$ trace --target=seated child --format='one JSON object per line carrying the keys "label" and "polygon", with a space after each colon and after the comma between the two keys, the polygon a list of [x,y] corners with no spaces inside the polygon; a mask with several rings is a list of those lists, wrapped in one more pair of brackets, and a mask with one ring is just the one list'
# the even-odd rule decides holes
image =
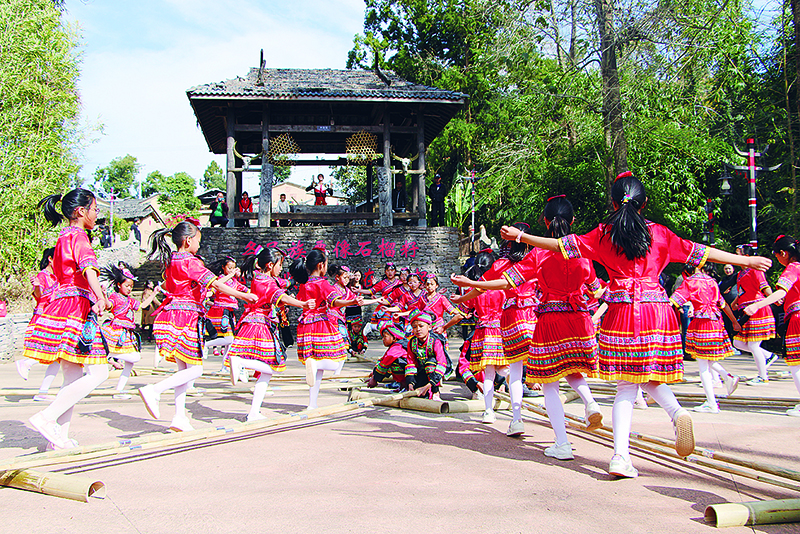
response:
{"label": "seated child", "polygon": [[411,316],[412,336],[408,344],[405,374],[405,386],[410,390],[425,388],[429,393],[429,398],[436,400],[441,400],[439,390],[450,365],[445,351],[443,337],[431,334],[431,326],[434,318],[426,312],[418,311]]}
{"label": "seated child", "polygon": [[366,337],[363,332],[363,323],[361,317],[347,322],[349,348],[349,352],[354,355],[363,355],[367,349],[368,342]]}
{"label": "seated child", "polygon": [[382,325],[381,329],[382,341],[387,350],[376,365],[367,382],[367,386],[371,388],[376,386],[391,374],[394,381],[402,384],[405,379],[405,371],[407,364],[407,349],[409,341],[402,330],[398,325],[386,322]]}

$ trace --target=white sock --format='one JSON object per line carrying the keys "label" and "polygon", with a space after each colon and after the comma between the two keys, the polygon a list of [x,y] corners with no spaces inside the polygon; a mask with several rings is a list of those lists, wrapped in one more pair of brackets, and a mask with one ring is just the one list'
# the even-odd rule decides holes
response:
{"label": "white sock", "polygon": [[706,396],[706,400],[709,406],[714,407],[718,405],[713,390],[713,375],[711,371],[711,367],[708,360],[697,359],[699,365],[701,382]]}
{"label": "white sock", "polygon": [[260,409],[264,400],[268,386],[273,374],[273,369],[267,363],[257,360],[240,358],[241,365],[242,369],[252,369],[261,373],[261,374],[255,385],[251,407],[248,417],[254,416],[260,413]]}
{"label": "white sock", "polygon": [[556,437],[555,441],[556,445],[562,445],[568,441],[565,425],[565,416],[559,393],[559,381],[542,384],[547,414]]}
{"label": "white sock", "polygon": [[[39,388],[39,394],[43,395],[47,394],[49,389],[51,386],[61,367],[58,361],[56,361],[48,365],[45,372],[45,375]],[[33,363],[33,360],[30,361]]]}
{"label": "white sock", "polygon": [[646,403],[642,389],[637,387],[637,390],[636,397],[635,401],[641,403]]}
{"label": "white sock", "polygon": [[768,375],[766,365],[767,352],[762,349],[759,342],[744,343],[734,338],[733,345],[742,351],[751,353],[755,362],[759,376],[764,380],[768,380]]}
{"label": "white sock", "polygon": [[510,364],[509,371],[509,386],[512,409],[512,418],[515,422],[521,420],[521,408],[523,389],[522,378],[524,363],[522,359],[520,361]]}
{"label": "white sock", "polygon": [[202,365],[189,365],[179,359],[177,362],[179,371],[174,374],[170,377],[156,384],[155,389],[158,394],[168,389],[174,388],[175,413],[174,418],[185,418],[186,414],[185,403],[187,390],[194,381],[202,375]]}
{"label": "white sock", "polygon": [[309,396],[309,402],[308,409],[314,409],[318,407],[317,403],[319,391],[323,376],[325,370],[336,371],[341,368],[340,362],[324,359],[322,360],[316,360],[317,370],[315,380],[315,385],[310,389]]}
{"label": "white sock", "polygon": [[633,412],[633,403],[636,397],[636,392],[639,388],[639,384],[623,381],[618,381],[616,394],[612,411],[612,421],[614,444],[614,453],[623,457],[626,461],[630,461],[629,450],[629,443]]}
{"label": "white sock", "polygon": [[120,354],[118,358],[119,359],[125,362],[117,384],[116,391],[118,392],[122,392],[131,374],[134,363],[138,362],[141,358],[140,353],[136,352]]}
{"label": "white sock", "polygon": [[586,409],[590,403],[594,402],[594,399],[590,389],[583,375],[579,373],[575,373],[565,376],[566,380],[570,387],[578,393],[583,402]]}
{"label": "white sock", "polygon": [[[66,386],[61,387],[54,401],[42,411],[42,415],[48,420],[56,420],[59,424],[63,424],[62,419],[67,422],[71,417],[71,411],[75,404],[87,396],[93,390],[108,378],[108,367],[106,363],[95,365],[82,366],[74,363],[61,360],[61,366]],[[82,374],[85,369],[86,374]]]}
{"label": "white sock", "polygon": [[642,389],[650,395],[667,413],[671,419],[674,419],[675,413],[682,408],[681,407],[669,386],[664,383],[650,382],[641,385]]}
{"label": "white sock", "polygon": [[[29,358],[26,358],[18,364],[21,367],[25,367],[29,372],[30,370],[34,364],[38,363],[37,361]],[[54,364],[58,365],[58,362],[54,362]]]}
{"label": "white sock", "polygon": [[483,383],[484,387],[484,392],[485,411],[493,411],[494,380],[495,376],[495,367],[492,365],[487,365],[484,371],[484,379]]}
{"label": "white sock", "polygon": [[788,367],[792,375],[794,383],[799,394],[800,392],[800,365],[796,365]]}

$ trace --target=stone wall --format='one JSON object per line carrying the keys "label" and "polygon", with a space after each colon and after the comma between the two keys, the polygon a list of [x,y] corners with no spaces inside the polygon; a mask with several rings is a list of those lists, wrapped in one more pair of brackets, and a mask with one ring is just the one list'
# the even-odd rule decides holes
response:
{"label": "stone wall", "polygon": [[32,317],[31,313],[22,313],[18,314],[10,314],[5,317],[0,318],[0,362],[5,361],[11,361],[21,357],[23,350],[24,333]]}
{"label": "stone wall", "polygon": [[[204,228],[199,254],[209,261],[224,255],[229,255],[240,260],[247,244],[252,241],[263,246],[276,246],[286,251],[288,256],[292,258],[305,255],[321,242],[326,248],[329,264],[337,263],[347,265],[352,269],[358,269],[365,273],[372,269],[375,282],[383,276],[384,264],[388,261],[394,261],[398,266],[409,266],[414,270],[419,269],[437,276],[442,287],[449,292],[455,288],[449,282],[449,274],[460,273],[458,231],[454,228],[397,227],[361,226],[354,227],[330,226],[324,227],[253,228]],[[150,260],[134,271],[139,278],[139,287],[146,279],[161,280],[161,264]],[[296,317],[296,310],[290,307],[290,316],[293,321]]]}

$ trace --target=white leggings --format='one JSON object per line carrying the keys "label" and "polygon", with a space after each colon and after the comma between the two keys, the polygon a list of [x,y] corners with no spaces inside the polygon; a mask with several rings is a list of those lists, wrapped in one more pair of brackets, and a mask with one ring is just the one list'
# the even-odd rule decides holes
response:
{"label": "white leggings", "polygon": [[624,459],[629,460],[629,444],[633,410],[633,403],[637,395],[637,390],[640,386],[643,391],[647,393],[666,411],[670,418],[674,419],[675,414],[681,407],[670,388],[665,383],[651,382],[639,384],[623,381],[618,381],[617,388],[612,414],[612,420],[615,454],[621,455]]}
{"label": "white leggings", "polygon": [[242,368],[251,369],[260,372],[260,376],[255,385],[251,406],[248,419],[260,413],[260,409],[264,400],[268,386],[274,372],[272,368],[269,364],[258,360],[239,358],[240,364]]}
{"label": "white leggings", "polygon": [[760,347],[761,342],[757,341],[746,343],[734,337],[733,344],[739,350],[751,353],[755,362],[759,376],[764,380],[768,380],[768,374],[766,364],[766,360],[769,354],[769,352]]}
{"label": "white leggings", "polygon": [[141,358],[141,354],[138,352],[133,352],[131,353],[126,353],[114,354],[113,357],[124,362],[124,366],[118,381],[116,389],[117,392],[122,392],[124,389],[130,376],[134,363],[138,362]]}
{"label": "white leggings", "polygon": [[509,366],[503,366],[497,367],[493,365],[487,365],[484,370],[483,391],[486,411],[493,411],[494,383],[495,376],[498,375],[506,377],[509,376]]}
{"label": "white leggings", "polygon": [[[55,361],[47,366],[44,377],[37,393],[41,395],[46,395],[60,368],[59,362]],[[29,372],[34,364],[38,363],[38,361],[28,358],[19,365],[24,366]]]}
{"label": "white leggings", "polygon": [[712,407],[718,405],[713,391],[714,385],[714,379],[712,370],[720,374],[721,377],[727,377],[728,373],[719,362],[701,359],[698,359],[700,373],[700,377],[708,404]]}
{"label": "white leggings", "polygon": [[329,359],[315,360],[317,368],[315,379],[315,385],[310,389],[308,409],[316,409],[319,391],[323,376],[325,370],[334,371],[334,375],[338,375],[341,371],[344,364],[344,360],[338,362]]}
{"label": "white leggings", "polygon": [[154,385],[154,391],[158,395],[169,389],[174,389],[175,413],[175,417],[186,417],[185,408],[186,391],[191,383],[202,375],[203,365],[189,365],[178,359],[176,360],[178,371]]}
{"label": "white leggings", "polygon": [[[565,412],[561,400],[559,392],[559,381],[542,384],[547,414],[556,437],[555,445],[562,445],[568,441],[566,430]],[[565,377],[567,382],[579,395],[584,403],[585,408],[594,401],[588,384],[582,374],[578,373],[574,373]]]}
{"label": "white leggings", "polygon": [[74,406],[108,378],[108,367],[106,363],[84,366],[64,360],[59,360],[64,378],[63,384],[53,402],[41,412],[45,419],[51,421],[55,420],[61,427],[63,438],[67,439],[69,428]]}
{"label": "white leggings", "polygon": [[800,365],[795,365],[793,366],[789,366],[789,370],[792,375],[794,383],[799,394],[800,392]]}

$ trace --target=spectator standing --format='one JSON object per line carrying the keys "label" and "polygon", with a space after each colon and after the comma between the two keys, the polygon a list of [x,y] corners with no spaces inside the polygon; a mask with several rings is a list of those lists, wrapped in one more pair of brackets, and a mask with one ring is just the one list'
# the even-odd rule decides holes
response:
{"label": "spectator standing", "polygon": [[442,181],[441,175],[437,173],[435,176],[434,182],[430,188],[429,193],[431,200],[431,219],[430,226],[444,226],[444,204],[447,193],[446,189]]}
{"label": "spectator standing", "polygon": [[[237,211],[241,213],[253,213],[253,205],[248,193],[243,191],[242,197],[238,204],[238,207]],[[249,219],[245,218],[246,219],[237,219],[235,222],[235,226],[240,227],[250,227],[250,223]]]}

